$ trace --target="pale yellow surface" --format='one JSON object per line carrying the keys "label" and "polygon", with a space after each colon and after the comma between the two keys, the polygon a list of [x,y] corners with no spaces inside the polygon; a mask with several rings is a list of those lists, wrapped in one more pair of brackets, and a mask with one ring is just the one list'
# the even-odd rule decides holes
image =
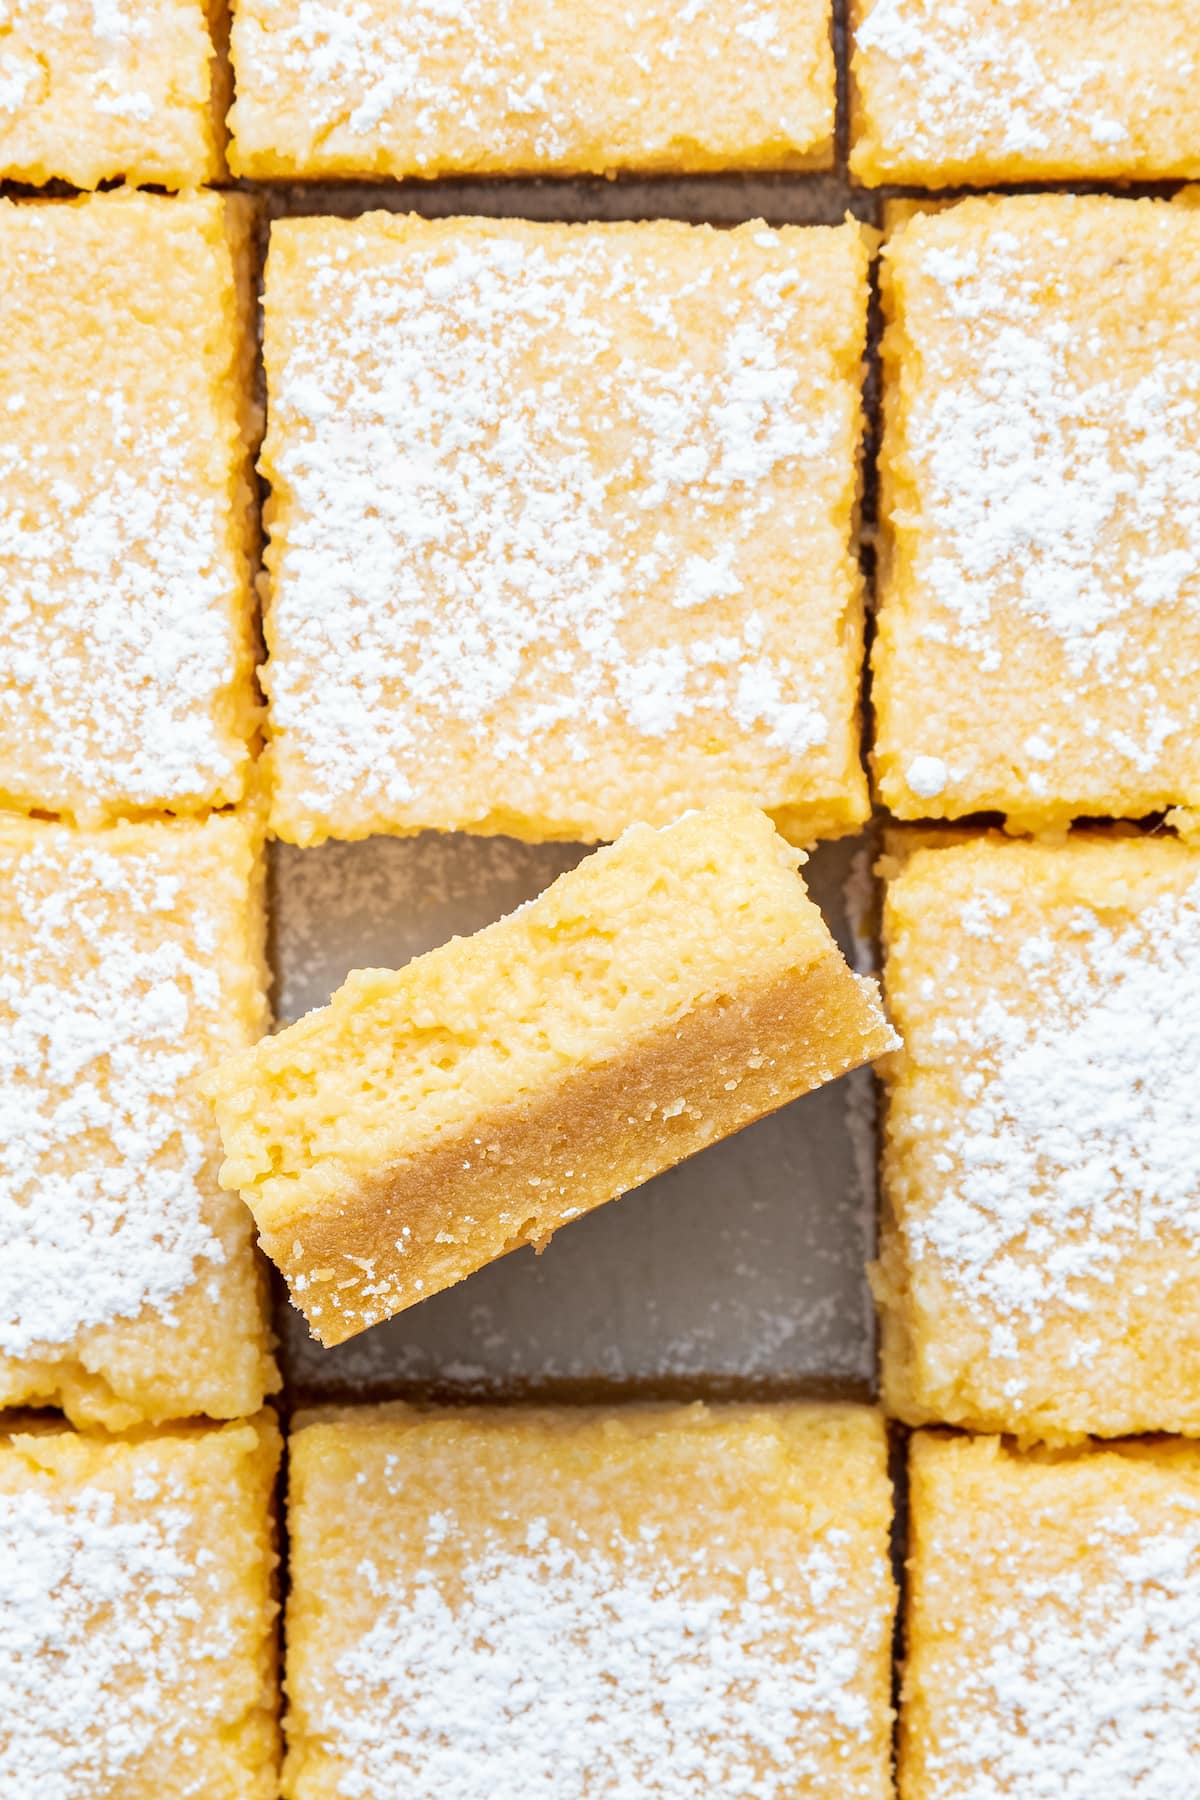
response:
{"label": "pale yellow surface", "polygon": [[202,823],[125,824],[93,833],[11,817],[0,819],[0,1351],[0,1405],[59,1404],[75,1419],[114,1427],[199,1413],[228,1418],[253,1412],[276,1384],[265,1316],[265,1285],[253,1252],[250,1214],[217,1185],[218,1136],[195,1084],[212,1061],[254,1041],[266,1024],[261,832],[255,819],[222,814]]}
{"label": "pale yellow surface", "polygon": [[868,250],[860,227],[714,230],[675,223],[570,226],[373,214],[358,220],[292,218],[273,227],[265,281],[265,345],[270,423],[262,465],[270,485],[268,638],[273,831],[297,844],[430,827],[580,841],[610,839],[635,820],[663,825],[688,807],[735,795],[765,806],[798,843],[852,829],[867,815],[860,756],[861,579],[854,551]]}
{"label": "pale yellow surface", "polygon": [[0,50],[0,178],[41,185],[59,178],[86,190],[113,179],[182,189],[221,177],[223,171],[225,75],[215,51],[208,7],[199,0],[104,0],[10,0],[4,10]]}
{"label": "pale yellow surface", "polygon": [[0,1541],[3,1545],[5,1604],[0,1634],[7,1706],[0,1725],[0,1789],[14,1796],[54,1795],[56,1800],[276,1800],[279,1751],[273,1493],[282,1440],[269,1411],[242,1423],[113,1439],[42,1427],[0,1438]]}
{"label": "pale yellow surface", "polygon": [[795,872],[798,857],[754,808],[730,804],[688,816],[660,833],[641,825],[561,877],[537,900],[468,939],[455,939],[400,970],[354,972],[329,1004],[221,1068],[210,1082],[226,1156],[220,1178],[251,1205],[263,1243],[322,1342],[333,1343],[440,1290],[522,1243],[544,1244],[558,1226],[891,1046],[873,983],[851,974]]}
{"label": "pale yellow surface", "polygon": [[231,32],[238,95],[231,116],[230,161],[236,173],[255,177],[372,176],[718,170],[826,166],[832,163],[835,99],[830,0],[720,0],[695,9],[649,0],[632,9],[624,0],[599,0],[587,7],[555,5],[554,0],[367,0],[350,8],[335,0],[240,0]]}
{"label": "pale yellow surface", "polygon": [[888,1061],[883,1169],[884,1213],[877,1292],[882,1308],[883,1393],[888,1411],[910,1423],[944,1422],[1053,1440],[1163,1430],[1200,1436],[1200,1330],[1192,1297],[1200,1271],[1200,1155],[1194,1123],[1200,1076],[1200,850],[1166,839],[1092,837],[1049,846],[988,839],[914,851],[888,884],[884,915],[886,999],[904,1048]]}
{"label": "pale yellow surface", "polygon": [[895,1596],[887,1548],[892,1504],[882,1420],[867,1407],[806,1405],[423,1412],[396,1406],[301,1418],[290,1444],[289,1746],[283,1787],[288,1800],[426,1792],[445,1800],[477,1800],[544,1789],[583,1797],[617,1792],[677,1800],[736,1792],[750,1800],[885,1800],[891,1793],[891,1627]]}
{"label": "pale yellow surface", "polygon": [[1200,281],[1200,210],[1187,204],[1049,195],[975,200],[909,220],[884,247],[881,281],[885,313],[880,596],[872,694],[877,726],[873,762],[879,798],[900,818],[953,818],[989,809],[1036,829],[1087,816],[1141,817],[1200,795],[1200,368],[1190,296]]}
{"label": "pale yellow surface", "polygon": [[1169,1799],[1189,1793],[1200,1758],[1200,1446],[1168,1441],[1085,1447],[1068,1455],[1019,1454],[997,1438],[970,1439],[922,1432],[912,1440],[905,1666],[901,1703],[899,1790],[903,1800],[1005,1800],[1009,1796],[1057,1794],[1064,1800],[1124,1800],[1142,1794]]}
{"label": "pale yellow surface", "polygon": [[117,192],[66,201],[0,202],[0,337],[7,347],[0,381],[0,805],[72,815],[87,823],[159,809],[191,813],[241,797],[255,724],[253,607],[248,574],[257,531],[250,463],[255,432],[251,400],[250,202],[214,194],[166,197]]}
{"label": "pale yellow surface", "polygon": [[851,173],[866,184],[901,183],[934,187],[1086,178],[1136,180],[1188,177],[1200,173],[1200,67],[1195,0],[960,0],[851,0]]}

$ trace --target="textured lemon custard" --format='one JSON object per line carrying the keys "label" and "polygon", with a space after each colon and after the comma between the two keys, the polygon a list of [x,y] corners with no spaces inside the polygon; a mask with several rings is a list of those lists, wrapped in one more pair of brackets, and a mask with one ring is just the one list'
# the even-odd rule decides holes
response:
{"label": "textured lemon custard", "polygon": [[885,1213],[879,1278],[885,1399],[890,1410],[912,1423],[941,1421],[1049,1438],[1162,1430],[1200,1434],[1200,1331],[1193,1297],[1200,1272],[1200,1149],[1195,1120],[1200,1081],[1200,853],[1171,840],[1090,838],[1049,847],[987,840],[915,852],[888,886],[884,920],[888,1001],[905,1046],[889,1063],[884,1166]]}
{"label": "textured lemon custard", "polygon": [[274,226],[264,286],[270,423],[262,464],[270,483],[268,636],[273,830],[292,843],[436,826],[591,842],[730,794],[753,798],[804,842],[860,823],[868,807],[860,760],[861,584],[853,547],[868,252],[859,227],[721,231],[672,223],[570,226],[374,215],[357,220],[298,218]]}
{"label": "textured lemon custard", "polygon": [[84,1436],[45,1425],[0,1436],[0,1791],[7,1800],[271,1800],[278,1792],[278,1688],[274,1626],[272,1500],[281,1439],[268,1412],[246,1422],[215,1428],[184,1427],[125,1440]]}
{"label": "textured lemon custard", "polygon": [[833,158],[835,79],[829,0],[724,0],[683,8],[656,0],[632,8],[622,0],[601,0],[583,9],[548,0],[362,0],[350,8],[333,0],[246,0],[235,9],[231,40],[237,85],[230,155],[235,172],[251,176],[431,176],[450,173],[588,173],[828,166]]}
{"label": "textured lemon custard", "polygon": [[224,1418],[252,1412],[275,1383],[248,1214],[216,1185],[217,1137],[195,1083],[213,1060],[253,1041],[265,1026],[260,837],[254,822],[223,814],[201,823],[126,824],[93,833],[14,817],[0,819],[0,1404],[52,1404],[112,1427],[203,1412]]}
{"label": "textured lemon custard", "polygon": [[1191,296],[1200,281],[1200,209],[1182,203],[1044,195],[971,201],[906,224],[885,247],[882,282],[886,316],[881,511],[885,527],[873,696],[877,719],[875,770],[881,799],[900,818],[954,817],[994,809],[1035,828],[1085,816],[1137,817],[1200,796],[1200,366]]}
{"label": "textured lemon custard", "polygon": [[893,1043],[872,983],[851,974],[795,872],[797,856],[751,807],[730,805],[690,815],[662,832],[638,826],[563,876],[535,901],[471,938],[454,940],[397,972],[354,972],[329,1005],[226,1064],[211,1081],[226,1158],[220,1178],[252,1207],[264,1248],[287,1276],[294,1298],[322,1342],[333,1344],[445,1287],[525,1241],[543,1245],[557,1227],[788,1101],[876,1055]]}
{"label": "textured lemon custard", "polygon": [[901,1700],[900,1795],[902,1800],[1004,1800],[1012,1796],[1056,1795],[1066,1800],[1177,1800],[1193,1792],[1200,1759],[1200,1446],[1175,1441],[1084,1448],[1066,1455],[1018,1454],[996,1438],[972,1439],[921,1433],[913,1441],[910,1466],[910,1538],[905,1670]]}
{"label": "textured lemon custard", "polygon": [[213,194],[174,198],[117,192],[70,201],[0,203],[0,336],[7,347],[0,380],[0,804],[72,815],[87,823],[155,808],[194,812],[241,796],[255,718],[249,557],[257,532],[251,483],[249,202]]}
{"label": "textured lemon custard", "polygon": [[1200,175],[1200,137],[1195,94],[1200,68],[1194,0],[1153,0],[1147,5],[1123,5],[1117,0],[939,0],[851,0],[853,38],[850,172],[869,185],[894,182],[932,186],[1085,178],[1145,179]]}
{"label": "textured lemon custard", "polygon": [[220,177],[227,81],[215,53],[207,6],[198,0],[28,0],[7,0],[0,25],[0,177],[40,185],[59,178],[85,189],[116,179],[174,187],[189,187]]}
{"label": "textured lemon custard", "polygon": [[427,1412],[385,1406],[302,1421],[290,1443],[289,1747],[283,1786],[289,1800],[418,1793],[468,1800],[542,1792],[587,1797],[620,1793],[674,1800],[737,1794],[747,1800],[884,1800],[891,1792],[891,1627],[895,1596],[887,1546],[892,1507],[884,1431],[878,1414],[850,1406],[702,1407]]}

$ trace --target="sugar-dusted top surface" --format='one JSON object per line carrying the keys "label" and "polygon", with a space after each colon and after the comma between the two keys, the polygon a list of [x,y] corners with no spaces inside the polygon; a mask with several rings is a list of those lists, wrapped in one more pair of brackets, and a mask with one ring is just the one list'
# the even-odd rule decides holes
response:
{"label": "sugar-dusted top surface", "polygon": [[3,1800],[154,1800],[167,1793],[185,1800],[263,1800],[277,1791],[269,1770],[273,1738],[262,1654],[267,1646],[268,1486],[275,1456],[273,1432],[250,1425],[212,1434],[129,1443],[48,1432],[0,1442],[0,1795]]}
{"label": "sugar-dusted top surface", "polygon": [[226,1212],[215,1183],[215,1127],[193,1084],[222,1051],[244,1042],[257,977],[248,941],[249,857],[239,824],[220,818],[204,826],[143,826],[85,835],[47,824],[13,823],[0,830],[0,1351],[15,1358],[69,1345],[87,1327],[151,1312],[171,1323],[180,1297],[197,1282],[210,1283],[229,1255],[215,1221]]}
{"label": "sugar-dusted top surface", "polygon": [[877,650],[878,764],[884,798],[904,817],[949,816],[990,807],[1030,818],[1143,814],[1200,793],[1200,365],[1187,295],[1200,275],[1200,209],[1162,202],[1042,196],[966,203],[904,226],[886,250],[884,511],[891,535]]}
{"label": "sugar-dusted top surface", "polygon": [[242,173],[436,174],[451,171],[602,171],[620,167],[677,169],[771,165],[832,156],[835,80],[828,0],[689,0],[681,7],[648,0],[634,11],[621,0],[598,0],[586,9],[555,6],[551,0],[421,0],[401,8],[382,0],[357,0],[350,7],[325,0],[250,0],[235,11],[232,39],[238,94],[232,117],[234,166]]}
{"label": "sugar-dusted top surface", "polygon": [[205,6],[195,0],[6,0],[0,20],[0,176],[39,183],[58,177],[88,188],[118,176],[176,186],[197,183],[220,173],[212,108],[212,43]]}
{"label": "sugar-dusted top surface", "polygon": [[1134,7],[1117,0],[865,0],[858,0],[852,67],[856,89],[855,134],[850,168],[866,181],[916,181],[930,185],[1086,175],[1150,178],[1200,172],[1194,93],[1200,65],[1193,0],[1146,0]]}
{"label": "sugar-dusted top surface", "polygon": [[[348,1448],[328,1439],[304,1448],[291,1504],[300,1557],[291,1622],[293,1696],[298,1711],[292,1781],[297,1800],[399,1793],[413,1783],[452,1800],[531,1791],[681,1797],[724,1793],[757,1800],[795,1794],[881,1797],[888,1788],[887,1652],[891,1608],[883,1441],[829,1441],[827,1468],[772,1424],[680,1426],[678,1444],[591,1422],[545,1436],[518,1417],[512,1431],[468,1428],[457,1440],[437,1427]],[[323,1537],[316,1513],[336,1475],[346,1482],[348,1512],[367,1531],[350,1543]],[[837,1476],[846,1501],[833,1494],[833,1457],[842,1452]]]}
{"label": "sugar-dusted top surface", "polygon": [[917,853],[889,893],[887,989],[904,1047],[893,1068],[886,1175],[897,1251],[908,1268],[910,1327],[922,1340],[916,1354],[935,1409],[949,1394],[978,1421],[1104,1431],[1190,1428],[1181,1413],[1200,1355],[1187,1297],[1200,1264],[1200,1150],[1194,1121],[1200,1078],[1200,857],[1173,843],[1125,839],[1043,848],[986,844]]}
{"label": "sugar-dusted top surface", "polygon": [[857,807],[858,576],[849,554],[865,306],[865,250],[857,229],[715,231],[678,225],[565,227],[371,216],[356,222],[294,220],[274,228],[266,288],[272,608],[268,621],[276,828],[296,839],[407,826],[480,824],[536,836],[612,836],[635,816],[661,822],[721,791],[849,814]]}
{"label": "sugar-dusted top surface", "polygon": [[6,342],[20,348],[0,370],[0,792],[7,803],[91,819],[159,805],[188,810],[240,795],[252,718],[246,549],[248,488],[241,431],[239,312],[223,201],[216,195],[174,199],[123,193],[78,201],[0,204],[0,322]]}
{"label": "sugar-dusted top surface", "polygon": [[[195,1673],[163,1625],[181,1606],[194,1615],[199,1570],[184,1541],[188,1495],[150,1475],[142,1485],[145,1508],[138,1517],[121,1516],[111,1491],[87,1486],[61,1505],[36,1490],[0,1495],[0,1696],[5,1722],[0,1740],[0,1795],[66,1800],[109,1791],[152,1750],[164,1728],[177,1689]],[[227,1619],[203,1639],[202,1657],[225,1658],[234,1646]]]}
{"label": "sugar-dusted top surface", "polygon": [[910,1711],[902,1762],[914,1800],[1000,1800],[1016,1794],[1035,1800],[1176,1800],[1193,1790],[1200,1749],[1200,1474],[1194,1450],[1140,1455],[1086,1455],[1059,1463],[1025,1462],[988,1440],[930,1445],[914,1467],[915,1594],[910,1611],[905,1711]]}

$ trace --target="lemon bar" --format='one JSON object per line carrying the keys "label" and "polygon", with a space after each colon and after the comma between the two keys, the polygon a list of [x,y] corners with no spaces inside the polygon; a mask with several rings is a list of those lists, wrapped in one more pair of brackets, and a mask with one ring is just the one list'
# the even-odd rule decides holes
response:
{"label": "lemon bar", "polygon": [[273,831],[294,844],[438,827],[577,841],[609,840],[634,821],[664,824],[689,807],[736,795],[765,806],[803,843],[861,823],[868,801],[858,753],[862,604],[854,541],[868,250],[859,227],[719,230],[673,223],[574,226],[372,215],[362,219],[298,218],[274,226],[265,279],[265,345],[270,421],[262,468],[270,483],[268,639]]}
{"label": "lemon bar", "polygon": [[759,1800],[883,1800],[891,1794],[891,1637],[894,1591],[888,1551],[891,1497],[883,1423],[873,1410],[842,1405],[696,1406],[618,1409],[469,1409],[437,1413],[391,1406],[302,1418],[290,1443],[287,1800],[416,1794],[471,1800],[528,1793],[675,1797],[744,1794]]}
{"label": "lemon bar", "polygon": [[885,1213],[878,1284],[883,1314],[883,1379],[886,1406],[909,1423],[942,1422],[1050,1439],[1171,1431],[1200,1436],[1200,1328],[1192,1295],[1200,1275],[1200,1148],[1194,1122],[1200,1070],[1200,851],[1173,840],[1094,836],[1052,846],[984,840],[914,851],[889,884],[885,906],[886,993],[905,1047],[890,1061],[883,1168]]}
{"label": "lemon bar", "polygon": [[1195,94],[1200,68],[1194,0],[1153,0],[1147,5],[1118,6],[1107,0],[977,0],[851,0],[851,174],[868,185],[899,183],[932,187],[1079,179],[1145,180],[1200,175],[1200,136]]}
{"label": "lemon bar", "polygon": [[211,1428],[184,1427],[131,1439],[92,1437],[44,1425],[0,1436],[0,1687],[6,1700],[0,1720],[0,1794],[22,1800],[273,1800],[278,1792],[278,1686],[274,1621],[272,1499],[281,1438],[269,1412],[247,1422]]}
{"label": "lemon bar", "polygon": [[0,377],[0,805],[67,815],[87,824],[155,810],[194,812],[241,797],[256,718],[250,560],[257,532],[252,476],[250,202],[210,193],[171,198],[123,191],[62,201],[0,202],[0,336],[7,347]]}
{"label": "lemon bar", "polygon": [[899,1800],[999,1800],[1008,1796],[1054,1795],[1069,1800],[1146,1796],[1148,1800],[1180,1800],[1194,1790],[1200,1761],[1200,1445],[1168,1440],[1080,1448],[1070,1453],[1020,1453],[996,1438],[969,1439],[922,1432],[911,1443],[907,1660],[901,1692]]}
{"label": "lemon bar", "polygon": [[556,880],[538,899],[468,939],[456,939],[396,972],[358,970],[325,1007],[229,1061],[210,1082],[226,1156],[220,1178],[252,1207],[265,1250],[287,1276],[294,1298],[323,1344],[334,1344],[438,1291],[526,1241],[542,1247],[559,1226],[891,1046],[873,982],[851,974],[795,871],[798,858],[753,807],[727,803],[658,831],[639,825]]}
{"label": "lemon bar", "polygon": [[200,1413],[227,1418],[255,1411],[274,1382],[249,1214],[216,1184],[218,1138],[195,1082],[213,1060],[255,1040],[265,1023],[260,831],[252,820],[220,814],[206,821],[124,824],[92,832],[8,816],[0,823],[0,1405],[62,1405],[72,1418],[114,1428]]}
{"label": "lemon bar", "polygon": [[1136,817],[1200,799],[1200,359],[1188,296],[1200,282],[1200,208],[1177,202],[1043,195],[973,200],[908,222],[884,248],[884,431],[881,508],[885,529],[873,693],[877,722],[875,770],[880,798],[900,818],[953,818],[979,811],[1000,811],[1020,827],[1056,827],[1078,817]]}
{"label": "lemon bar", "polygon": [[227,79],[214,46],[208,7],[199,0],[102,0],[6,0],[0,39],[0,178],[41,186],[58,178],[88,190],[113,179],[176,188],[191,187],[222,176]]}
{"label": "lemon bar", "polygon": [[231,116],[230,160],[236,173],[253,177],[428,177],[450,174],[579,174],[828,167],[833,159],[835,83],[830,0],[721,0],[679,8],[663,0],[645,0],[635,10],[620,0],[567,9],[545,0],[477,0],[450,8],[436,0],[361,0],[351,8],[332,0],[239,0],[231,29],[237,93]]}

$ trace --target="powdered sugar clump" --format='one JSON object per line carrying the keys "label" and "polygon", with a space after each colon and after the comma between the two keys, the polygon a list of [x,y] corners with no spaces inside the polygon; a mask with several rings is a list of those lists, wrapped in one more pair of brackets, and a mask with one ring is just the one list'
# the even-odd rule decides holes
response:
{"label": "powdered sugar clump", "polygon": [[197,1264],[219,1265],[225,1252],[202,1215],[214,1144],[187,1089],[208,1062],[205,1032],[221,1017],[222,988],[211,958],[217,944],[215,916],[202,895],[181,900],[178,868],[153,854],[111,854],[101,833],[91,839],[43,826],[31,845],[4,855],[5,906],[11,920],[0,941],[0,1352],[20,1357],[42,1346],[65,1346],[86,1326],[136,1316],[148,1307],[170,1320],[175,1298],[196,1278]]}
{"label": "powdered sugar clump", "polygon": [[[853,1579],[847,1534],[835,1528],[796,1560],[786,1578],[736,1574],[702,1551],[674,1567],[654,1530],[642,1541],[567,1545],[535,1518],[522,1547],[468,1539],[451,1515],[430,1519],[424,1566],[401,1584],[365,1561],[359,1575],[381,1606],[376,1624],[339,1661],[318,1705],[313,1727],[335,1745],[344,1764],[336,1791],[350,1800],[405,1791],[414,1781],[441,1800],[488,1800],[499,1794],[610,1792],[674,1800],[719,1794],[745,1800],[776,1800],[827,1774],[842,1745],[873,1742],[878,1726],[868,1698],[871,1668],[887,1618],[851,1625],[837,1610],[837,1597]],[[849,1777],[841,1794],[874,1793]]]}
{"label": "powdered sugar clump", "polygon": [[[173,1736],[172,1711],[182,1691],[202,1710],[204,1705],[201,1659],[223,1659],[235,1648],[235,1635],[219,1613],[197,1637],[204,1575],[186,1541],[190,1518],[185,1498],[167,1481],[152,1476],[142,1479],[143,1497],[159,1504],[128,1510],[106,1488],[88,1487],[59,1496],[30,1489],[0,1495],[0,1800],[87,1800],[98,1793],[123,1793],[122,1779],[137,1779],[139,1764],[165,1736]],[[193,1793],[186,1764],[195,1747],[183,1742],[179,1793]]]}
{"label": "powdered sugar clump", "polygon": [[906,779],[911,791],[922,798],[934,798],[943,792],[949,779],[947,767],[943,759],[918,753],[910,762],[906,771]]}
{"label": "powdered sugar clump", "polygon": [[[1077,1315],[1076,1354],[1093,1352],[1119,1299],[1125,1259],[1145,1244],[1178,1246],[1177,1263],[1163,1262],[1163,1302],[1181,1305],[1189,1266],[1200,1254],[1200,1135],[1196,1130],[1196,1098],[1200,1091],[1200,888],[1146,905],[1135,918],[1116,923],[1083,906],[1019,943],[1014,954],[1031,987],[1019,997],[987,992],[964,1014],[952,1005],[929,1027],[936,1054],[957,1064],[962,1107],[943,1117],[932,1104],[920,1127],[937,1138],[944,1183],[934,1205],[906,1226],[913,1263],[929,1260],[989,1326],[991,1354],[1012,1359],[1064,1308]],[[983,891],[963,914],[961,929],[982,937],[1009,903]]]}
{"label": "powdered sugar clump", "polygon": [[1121,1506],[1080,1533],[1079,1559],[1049,1558],[1036,1535],[1018,1538],[990,1516],[988,1541],[978,1543],[976,1566],[992,1570],[1011,1596],[994,1607],[972,1606],[922,1667],[923,1680],[936,1682],[939,1694],[932,1731],[922,1748],[929,1800],[1109,1800],[1179,1800],[1195,1791],[1200,1735],[1200,1509],[1189,1493],[1174,1495],[1172,1524],[1151,1529]]}

